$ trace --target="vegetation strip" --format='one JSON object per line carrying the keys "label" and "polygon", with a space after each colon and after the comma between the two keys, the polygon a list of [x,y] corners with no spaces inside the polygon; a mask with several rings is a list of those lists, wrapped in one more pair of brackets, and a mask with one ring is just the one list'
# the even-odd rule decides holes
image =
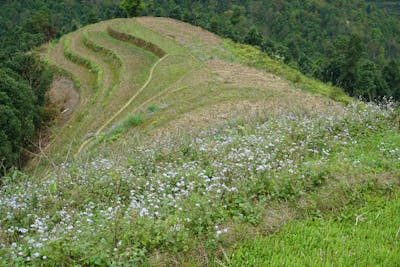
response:
{"label": "vegetation strip", "polygon": [[158,57],[160,58],[165,57],[166,53],[163,49],[156,45],[152,43],[138,37],[134,36],[133,35],[121,32],[115,29],[110,26],[107,27],[107,33],[108,31],[109,35],[117,39],[122,41],[131,43],[148,51],[154,54]]}
{"label": "vegetation strip", "polygon": [[[67,38],[64,43],[64,54],[68,59],[77,64],[79,64],[86,67],[97,75],[97,80],[95,88],[97,92],[102,86],[103,82],[103,70],[98,66],[88,59],[74,53],[70,48],[71,39]],[[96,96],[92,101],[95,101]]]}
{"label": "vegetation strip", "polygon": [[90,39],[88,35],[89,33],[86,31],[82,33],[82,39],[84,44],[89,48],[96,52],[98,52],[102,53],[107,56],[110,56],[113,60],[116,67],[121,67],[122,65],[122,60],[120,56],[118,54],[111,50],[97,43]]}
{"label": "vegetation strip", "polygon": [[118,87],[121,73],[121,68],[123,64],[123,61],[119,55],[113,51],[104,47],[90,39],[86,30],[82,34],[82,40],[85,45],[85,46],[94,51],[110,57],[112,59],[114,66],[110,67],[110,72],[113,72],[112,67],[113,67],[117,68],[117,72],[116,77],[113,78],[117,79],[112,83],[109,85],[112,87],[107,90],[107,88],[103,89],[108,91],[104,92],[103,97],[102,104],[105,105],[109,96],[113,93],[116,88]]}
{"label": "vegetation strip", "polygon": [[302,220],[289,222],[278,232],[267,237],[260,236],[242,243],[233,252],[230,257],[226,259],[225,266],[345,266],[396,266],[400,261],[400,243],[399,239],[400,229],[400,191],[390,198],[373,196],[368,199],[366,205],[360,208],[355,208],[349,205],[337,214],[322,216],[312,216]]}

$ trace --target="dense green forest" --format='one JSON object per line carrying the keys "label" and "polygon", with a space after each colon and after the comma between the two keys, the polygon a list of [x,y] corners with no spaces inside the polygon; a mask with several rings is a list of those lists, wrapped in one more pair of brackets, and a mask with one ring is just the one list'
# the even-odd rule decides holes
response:
{"label": "dense green forest", "polygon": [[[57,1],[20,1],[0,0],[0,166],[7,168],[21,163],[22,148],[31,143],[44,118],[43,106],[45,102],[44,94],[52,80],[52,72],[31,53],[26,52],[43,43],[59,37],[82,26],[106,19],[131,15],[167,16],[201,26],[222,36],[241,42],[258,46],[272,57],[298,69],[307,75],[341,87],[352,96],[359,96],[369,100],[388,95],[400,100],[400,44],[400,21],[391,7],[394,1],[387,1],[383,5],[380,1],[282,0],[265,1],[247,0],[228,1],[224,0],[203,0],[199,1],[177,0],[120,1],[114,0],[102,0],[80,1],[73,0]],[[128,12],[129,2],[138,8]]]}

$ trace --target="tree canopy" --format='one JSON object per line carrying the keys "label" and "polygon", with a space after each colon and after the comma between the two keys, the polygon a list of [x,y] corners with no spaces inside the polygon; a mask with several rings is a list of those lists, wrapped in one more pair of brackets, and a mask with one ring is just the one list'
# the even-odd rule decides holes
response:
{"label": "tree canopy", "polygon": [[119,7],[125,12],[128,17],[134,17],[140,15],[144,9],[144,1],[142,0],[121,0]]}

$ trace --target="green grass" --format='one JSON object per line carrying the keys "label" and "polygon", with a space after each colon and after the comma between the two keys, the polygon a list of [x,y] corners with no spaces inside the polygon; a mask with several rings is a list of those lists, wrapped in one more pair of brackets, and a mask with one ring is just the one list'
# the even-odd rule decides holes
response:
{"label": "green grass", "polygon": [[105,32],[90,33],[90,39],[107,49],[112,50],[121,60],[120,81],[119,86],[107,92],[107,98],[110,105],[108,107],[110,111],[123,105],[127,98],[123,98],[120,96],[133,94],[147,79],[151,66],[156,62],[157,58],[151,53],[147,51],[128,43],[120,41],[111,37]]}
{"label": "green grass", "polygon": [[[271,99],[279,100],[279,93],[269,92],[262,88],[250,85],[245,89],[215,81],[215,74],[211,74],[207,69],[203,61],[207,59],[220,58],[242,63],[272,72],[289,80],[298,88],[302,88],[313,93],[318,93],[346,102],[342,96],[342,92],[307,78],[289,67],[270,59],[255,48],[235,44],[227,40],[220,45],[212,46],[204,44],[195,37],[183,46],[170,38],[147,28],[134,20],[126,20],[118,19],[110,21],[109,25],[119,31],[136,36],[164,49],[170,56],[155,69],[153,78],[145,90],[139,94],[126,111],[135,113],[144,110],[149,101],[168,107],[158,114],[158,118],[152,118],[147,126],[139,128],[150,130],[164,125],[193,110],[202,111],[211,105],[248,100],[253,101]],[[86,132],[83,136],[89,135],[93,132],[123,105],[129,97],[146,81],[149,69],[156,59],[154,55],[147,51],[126,42],[122,42],[110,36],[106,29],[107,24],[99,27],[95,24],[81,29],[81,39],[75,41],[79,54],[70,49],[70,36],[64,43],[64,54],[72,61],[87,68],[97,76],[97,82],[94,88],[95,92],[88,98],[83,97],[84,101],[89,100],[89,106],[85,106],[86,113],[81,116],[82,120],[79,127],[84,126]],[[99,65],[88,58],[81,56],[85,47],[93,60],[95,56],[101,58]],[[104,87],[103,78],[106,78],[107,86],[101,91],[95,88]],[[118,119],[123,119],[126,114],[121,114]],[[81,40],[83,45],[77,46]],[[177,90],[184,87],[186,90]],[[197,55],[197,59],[191,55]]]}
{"label": "green grass", "polygon": [[[64,38],[64,41],[59,43],[62,47],[63,55],[72,62],[87,69],[89,74],[94,74],[96,81],[94,85],[88,83],[82,88],[81,97],[81,103],[79,113],[70,121],[67,129],[63,129],[57,136],[59,141],[68,133],[77,137],[77,138],[66,140],[72,146],[55,149],[60,152],[66,149],[74,151],[76,146],[85,139],[93,134],[102,123],[103,123],[126,102],[127,98],[147,80],[149,70],[156,60],[154,55],[138,47],[117,40],[111,37],[106,32],[90,31],[97,29],[96,24],[93,28],[89,26],[82,33],[78,32],[72,34],[79,34],[75,41],[75,46],[72,47],[71,42],[75,35],[70,35]],[[52,153],[52,159],[57,161],[62,160],[58,155]],[[82,70],[78,70],[76,76],[71,75],[75,79],[81,74]],[[44,165],[48,161],[46,156],[46,160],[42,161]],[[108,79],[105,87],[104,78]],[[88,56],[82,56],[86,51]],[[104,73],[102,67],[108,72]],[[52,146],[57,147],[54,143]]]}
{"label": "green grass", "polygon": [[366,205],[360,208],[354,208],[350,205],[334,216],[324,216],[320,218],[315,217],[304,220],[289,222],[277,233],[266,237],[259,237],[240,245],[234,251],[227,262],[226,266],[399,266],[400,260],[400,191],[391,198],[379,197],[369,199]]}
{"label": "green grass", "polygon": [[[400,138],[397,131],[362,128],[353,127],[351,131],[357,132],[360,138],[356,139],[353,144],[343,147],[334,148],[335,152],[329,161],[322,165],[315,162],[301,172],[311,178],[311,184],[301,183],[296,183],[294,178],[290,178],[290,190],[276,191],[277,196],[282,196],[286,198],[299,190],[304,192],[294,198],[293,207],[298,213],[301,219],[287,222],[282,229],[275,233],[258,236],[235,245],[235,248],[224,261],[224,266],[386,266],[397,266],[400,261],[400,192],[398,188],[400,177],[399,165],[400,155]],[[335,177],[335,182],[327,182],[326,177]],[[349,120],[347,126],[355,126]]]}
{"label": "green grass", "polygon": [[189,72],[198,67],[198,63],[192,58],[188,56],[182,55],[171,55],[162,62],[157,67],[154,71],[152,80],[147,87],[137,98],[132,104],[131,106],[134,107],[138,106],[145,101],[159,93],[172,87]]}
{"label": "green grass", "polygon": [[100,52],[104,55],[111,58],[111,60],[116,68],[120,68],[122,65],[122,60],[120,56],[114,51],[107,48],[97,43],[89,38],[93,35],[102,35],[102,32],[86,32],[86,31],[82,33],[82,39],[85,45],[96,52]]}
{"label": "green grass", "polygon": [[[153,142],[143,143],[132,135],[121,145],[111,141],[124,130],[142,124],[144,119],[135,115],[126,118],[108,138],[115,151],[106,146],[101,150],[91,150],[92,158],[85,159],[79,158],[51,171],[45,176],[30,176],[20,173],[4,178],[5,187],[1,190],[0,199],[4,205],[0,207],[0,235],[6,246],[0,252],[0,266],[12,262],[21,265],[132,265],[147,264],[155,266],[175,264],[204,265],[203,258],[223,260],[222,249],[228,256],[230,250],[256,232],[265,235],[258,239],[274,240],[287,240],[295,244],[300,240],[311,244],[310,254],[328,249],[323,237],[332,237],[323,232],[312,239],[308,236],[326,224],[314,222],[319,218],[334,222],[335,215],[343,224],[325,228],[339,234],[341,227],[351,232],[355,216],[371,197],[383,198],[398,190],[399,173],[397,168],[400,158],[398,131],[395,124],[399,116],[388,106],[349,106],[344,113],[319,113],[306,114],[290,112],[273,117],[267,113],[255,120],[237,120],[199,134],[170,136],[165,134]],[[307,223],[297,228],[288,228],[285,239],[267,235],[272,231],[300,216],[311,223],[311,230],[298,233],[290,231],[307,229]],[[377,159],[387,162],[391,168],[370,170],[365,168],[369,161],[359,163],[349,160],[369,151]],[[238,247],[227,264],[235,264],[236,254],[253,261],[264,259],[259,253],[250,258],[245,254],[258,250]],[[375,234],[372,239],[382,247],[391,248],[393,243],[385,244]],[[271,212],[275,212],[278,224],[270,226]],[[399,213],[392,214],[393,208],[381,218],[395,218]],[[337,251],[344,251],[355,243],[350,243]],[[371,211],[372,216],[362,215],[368,220],[377,216]],[[302,252],[303,242],[294,247]],[[389,227],[388,234],[393,232],[391,225],[385,224]],[[339,238],[335,245],[346,239]],[[344,259],[339,257],[337,262],[342,263]],[[365,261],[373,261],[372,256]]]}

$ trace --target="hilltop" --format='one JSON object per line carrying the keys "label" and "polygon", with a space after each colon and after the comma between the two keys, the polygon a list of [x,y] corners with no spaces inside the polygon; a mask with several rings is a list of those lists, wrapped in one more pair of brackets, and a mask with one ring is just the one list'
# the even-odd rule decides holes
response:
{"label": "hilltop", "polygon": [[[41,58],[57,72],[48,95],[59,110],[58,120],[49,130],[48,138],[44,139],[37,155],[23,172],[15,171],[4,178],[0,194],[0,265],[146,266],[212,266],[287,265],[289,261],[298,265],[353,265],[358,263],[391,265],[398,262],[398,200],[400,148],[399,105],[388,100],[381,103],[364,103],[350,98],[339,89],[309,78],[279,61],[273,60],[257,48],[223,39],[198,27],[168,18],[140,17],[132,19],[116,19],[89,25],[68,34],[40,49]],[[368,229],[371,224],[381,226],[384,231]]]}

